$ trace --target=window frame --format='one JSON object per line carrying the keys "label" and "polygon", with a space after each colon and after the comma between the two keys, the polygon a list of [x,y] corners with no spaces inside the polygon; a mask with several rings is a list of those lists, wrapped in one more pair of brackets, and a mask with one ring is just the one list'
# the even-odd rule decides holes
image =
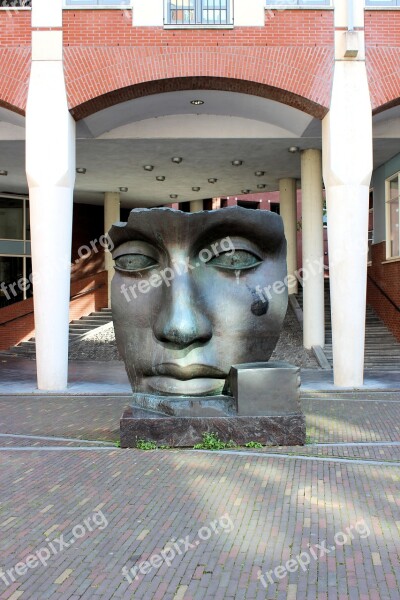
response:
{"label": "window frame", "polygon": [[[393,175],[385,180],[385,223],[386,245],[386,260],[395,260],[400,258],[400,172],[398,172]],[[390,190],[390,183],[395,180],[397,180],[398,189],[397,202],[398,207],[397,211],[398,217],[398,254],[393,256],[392,252],[391,245],[392,244],[391,237],[391,222],[390,207],[391,203]]]}
{"label": "window frame", "polygon": [[[232,29],[234,26],[234,0],[226,0],[227,8],[226,10],[227,14],[227,23],[211,23],[195,22],[188,23],[170,22],[170,15],[172,10],[171,8],[172,0],[164,0],[163,25],[165,29]],[[212,9],[207,6],[203,7],[203,2],[207,2],[210,0],[194,0],[194,4],[195,18],[197,19],[196,14],[200,14],[202,19],[203,11],[206,10],[222,10],[217,8]],[[177,10],[185,10],[183,7]],[[191,0],[187,0],[188,3]]]}
{"label": "window frame", "polygon": [[364,9],[367,10],[371,9],[376,10],[391,10],[400,8],[400,0],[365,0],[364,5]]}
{"label": "window frame", "polygon": [[[23,195],[16,195],[4,193],[0,194],[0,198],[21,200],[23,205],[23,239],[0,238],[0,242],[23,242],[24,254],[19,253],[13,254],[0,252],[0,257],[13,258],[22,258],[23,264],[23,278],[26,278],[27,268],[26,270],[27,259],[31,259],[31,251],[27,252],[27,247],[31,248],[31,238],[27,236],[27,211],[29,211],[29,196]],[[23,291],[23,300],[25,300],[29,297],[25,288]]]}

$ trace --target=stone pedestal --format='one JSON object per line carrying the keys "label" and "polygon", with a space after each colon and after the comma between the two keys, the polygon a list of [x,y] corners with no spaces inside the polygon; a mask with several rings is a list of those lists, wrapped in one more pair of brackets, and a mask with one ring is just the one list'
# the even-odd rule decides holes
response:
{"label": "stone pedestal", "polygon": [[172,417],[164,416],[137,408],[131,407],[124,412],[120,421],[121,448],[136,447],[138,440],[152,441],[159,445],[166,445],[172,447],[192,447],[202,441],[203,432],[215,432],[220,440],[227,442],[232,440],[239,445],[243,445],[251,440],[266,445],[303,445],[305,441],[305,419],[303,414],[298,413],[279,416],[263,417],[247,416],[217,417]]}

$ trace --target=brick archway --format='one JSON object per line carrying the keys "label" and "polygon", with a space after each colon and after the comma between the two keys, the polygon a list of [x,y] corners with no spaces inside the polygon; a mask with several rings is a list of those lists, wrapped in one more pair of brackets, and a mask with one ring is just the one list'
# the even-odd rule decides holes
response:
{"label": "brick archway", "polygon": [[192,89],[206,89],[241,92],[275,100],[299,109],[321,120],[329,109],[330,95],[333,67],[333,53],[331,48],[324,47],[304,48],[253,47],[173,48],[90,48],[65,47],[64,52],[67,89],[70,110],[77,121],[110,106],[139,97],[162,92]]}
{"label": "brick archway", "polygon": [[77,121],[99,111],[117,104],[123,102],[144,96],[166,92],[186,90],[211,90],[236,92],[263,97],[277,101],[298,109],[320,119],[324,117],[328,109],[321,105],[309,99],[288,91],[252,81],[244,81],[225,78],[209,77],[185,77],[175,78],[152,81],[117,89],[95,97],[71,109],[71,113]]}

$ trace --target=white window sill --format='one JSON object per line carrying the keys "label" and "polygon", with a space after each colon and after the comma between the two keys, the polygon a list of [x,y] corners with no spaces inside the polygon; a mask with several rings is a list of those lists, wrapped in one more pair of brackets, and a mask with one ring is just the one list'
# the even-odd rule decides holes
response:
{"label": "white window sill", "polygon": [[400,6],[364,6],[364,10],[371,10],[375,11],[376,10],[381,11],[381,10],[385,11],[392,10],[399,10],[400,8]]}
{"label": "white window sill", "polygon": [[333,11],[334,9],[332,5],[293,5],[287,4],[289,5],[277,4],[268,4],[265,6],[265,10],[304,10],[329,10]]}
{"label": "white window sill", "polygon": [[400,257],[395,257],[391,258],[387,258],[384,262],[383,260],[381,264],[388,264],[398,262],[400,262]]}
{"label": "white window sill", "polygon": [[180,24],[164,24],[163,27],[165,29],[172,29],[176,30],[177,29],[181,30],[196,29],[205,29],[214,30],[218,29],[219,30],[223,29],[225,30],[230,29],[234,29],[234,24],[224,25],[217,24],[213,25],[207,24],[206,25],[198,24],[190,24],[186,25]]}

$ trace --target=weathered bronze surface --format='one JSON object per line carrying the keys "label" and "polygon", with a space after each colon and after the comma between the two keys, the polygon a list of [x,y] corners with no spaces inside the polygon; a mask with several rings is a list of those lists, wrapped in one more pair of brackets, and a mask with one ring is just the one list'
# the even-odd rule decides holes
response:
{"label": "weathered bronze surface", "polygon": [[[187,397],[221,396],[232,365],[244,363],[265,363],[270,357],[278,340],[287,307],[287,290],[283,284],[275,292],[272,286],[276,282],[283,282],[286,275],[286,244],[281,217],[271,212],[232,207],[209,212],[187,213],[166,208],[131,210],[128,222],[115,224],[110,231],[116,270],[112,285],[112,308],[117,344],[125,363],[137,405],[172,414],[171,409],[163,410],[154,398],[158,396]],[[262,296],[256,291],[266,288],[270,291]],[[199,414],[201,404],[197,402],[194,414]],[[187,415],[188,402],[181,405]],[[220,406],[216,398],[214,411]],[[232,410],[228,401],[227,411]],[[177,406],[176,401],[168,404]]]}

